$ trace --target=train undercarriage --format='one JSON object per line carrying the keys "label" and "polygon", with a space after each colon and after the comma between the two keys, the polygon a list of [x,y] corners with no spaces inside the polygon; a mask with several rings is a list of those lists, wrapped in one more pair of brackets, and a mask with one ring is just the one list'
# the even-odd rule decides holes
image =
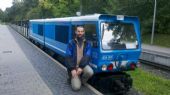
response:
{"label": "train undercarriage", "polygon": [[131,87],[132,89],[132,85],[133,81],[129,74],[128,74],[124,72],[119,72],[115,73],[105,73],[95,74],[88,82],[94,87],[101,92],[107,95],[107,94],[111,95],[109,94],[114,95],[125,95],[130,89]]}

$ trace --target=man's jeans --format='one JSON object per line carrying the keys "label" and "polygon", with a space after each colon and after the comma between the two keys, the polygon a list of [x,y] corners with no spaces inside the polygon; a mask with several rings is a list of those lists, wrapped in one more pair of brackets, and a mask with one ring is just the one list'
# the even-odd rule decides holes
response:
{"label": "man's jeans", "polygon": [[81,81],[83,84],[87,82],[88,80],[94,73],[92,69],[89,65],[88,65],[84,67],[82,77],[81,75],[81,80],[80,77],[77,77],[71,78],[71,86],[74,91],[75,89],[75,91],[80,89],[81,87]]}

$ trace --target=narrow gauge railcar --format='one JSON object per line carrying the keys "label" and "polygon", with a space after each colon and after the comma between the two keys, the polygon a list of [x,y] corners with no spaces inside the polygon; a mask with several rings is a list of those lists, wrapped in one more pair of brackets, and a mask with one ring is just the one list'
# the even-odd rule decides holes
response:
{"label": "narrow gauge railcar", "polygon": [[30,29],[29,38],[34,40],[42,45],[43,45],[61,55],[64,56],[65,54],[66,47],[69,41],[73,38],[74,34],[74,30],[75,26],[79,25],[83,25],[85,27],[86,33],[86,38],[92,42],[92,59],[90,64],[93,68],[95,72],[95,73],[102,72],[111,72],[134,69],[138,61],[139,55],[140,57],[141,48],[140,33],[139,22],[137,17],[119,16],[104,15],[96,14],[97,15],[92,15],[76,17],[59,18],[49,19],[44,19],[30,20]]}
{"label": "narrow gauge railcar", "polygon": [[106,73],[115,72],[121,72],[129,70],[132,70],[136,68],[141,51],[140,29],[139,21],[137,17],[125,16],[119,15],[117,16],[111,15],[93,14],[95,15],[90,15],[74,17],[57,18],[47,19],[40,19],[30,20],[29,23],[30,27],[29,38],[42,45],[50,49],[56,53],[62,56],[64,56],[66,52],[66,47],[68,43],[74,36],[74,31],[76,26],[78,25],[82,25],[85,27],[86,35],[85,35],[87,39],[91,41],[92,45],[92,50],[91,59],[92,57],[90,64],[91,66],[94,70],[95,74],[99,74],[105,72],[106,75]]}

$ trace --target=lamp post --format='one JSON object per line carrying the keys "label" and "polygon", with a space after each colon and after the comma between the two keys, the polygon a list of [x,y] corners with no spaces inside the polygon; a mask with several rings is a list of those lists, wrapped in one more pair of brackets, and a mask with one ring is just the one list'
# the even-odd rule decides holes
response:
{"label": "lamp post", "polygon": [[80,15],[82,15],[82,0],[80,0]]}
{"label": "lamp post", "polygon": [[155,0],[154,9],[153,21],[152,30],[151,40],[151,44],[153,44],[154,35],[155,27],[155,23],[156,11],[157,4],[157,0]]}
{"label": "lamp post", "polygon": [[79,11],[76,12],[77,17],[78,16],[81,16],[82,14],[82,0],[80,0],[80,7]]}

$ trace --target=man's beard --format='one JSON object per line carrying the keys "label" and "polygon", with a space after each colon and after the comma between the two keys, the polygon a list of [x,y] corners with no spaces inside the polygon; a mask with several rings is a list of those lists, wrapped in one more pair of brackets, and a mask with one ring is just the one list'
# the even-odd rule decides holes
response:
{"label": "man's beard", "polygon": [[81,47],[83,43],[83,41],[85,38],[83,34],[81,37],[76,36],[78,37],[76,37],[78,42],[78,45]]}

